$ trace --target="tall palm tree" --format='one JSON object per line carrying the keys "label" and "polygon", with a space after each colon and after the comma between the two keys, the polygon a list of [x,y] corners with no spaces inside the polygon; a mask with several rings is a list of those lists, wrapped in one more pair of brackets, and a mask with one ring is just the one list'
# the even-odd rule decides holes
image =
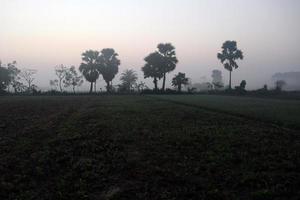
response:
{"label": "tall palm tree", "polygon": [[224,41],[222,48],[222,52],[217,54],[218,59],[219,59],[224,66],[224,68],[228,70],[230,74],[229,83],[229,89],[231,89],[231,74],[233,70],[233,69],[237,69],[239,67],[236,62],[236,60],[241,59],[242,61],[243,57],[243,52],[237,48],[237,44],[236,41],[226,41],[225,43]]}
{"label": "tall palm tree", "polygon": [[185,75],[185,73],[183,73],[179,72],[177,75],[176,74],[172,80],[172,85],[178,87],[178,92],[181,92],[182,86],[183,85],[187,85],[189,80]]}
{"label": "tall palm tree", "polygon": [[126,69],[121,75],[120,79],[122,83],[122,86],[127,90],[125,91],[130,92],[133,87],[133,86],[136,82],[138,78],[138,77],[135,71],[131,69]]}
{"label": "tall palm tree", "polygon": [[90,93],[92,93],[93,88],[93,84],[99,77],[99,65],[98,61],[99,57],[99,52],[97,51],[91,50],[87,50],[89,51],[85,51],[82,55],[82,62],[79,68],[79,70],[88,82],[90,82]]}
{"label": "tall palm tree", "polygon": [[107,92],[110,92],[111,86],[111,82],[115,76],[118,72],[118,68],[120,64],[120,60],[117,58],[118,54],[116,53],[114,49],[108,48],[102,50],[98,60],[100,65],[100,66],[99,70],[103,77],[107,85],[106,88],[107,88]]}
{"label": "tall palm tree", "polygon": [[162,88],[163,92],[165,90],[166,74],[172,71],[176,68],[176,65],[178,62],[175,51],[175,47],[170,43],[166,43],[164,44],[162,43],[157,46],[158,50],[158,52],[163,58],[163,63],[160,67],[160,69],[163,75],[163,81]]}

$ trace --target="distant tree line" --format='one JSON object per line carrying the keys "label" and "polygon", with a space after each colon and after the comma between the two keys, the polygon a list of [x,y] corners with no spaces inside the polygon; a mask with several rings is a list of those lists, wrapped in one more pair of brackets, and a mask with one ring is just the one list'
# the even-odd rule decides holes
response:
{"label": "distant tree line", "polygon": [[[136,92],[151,91],[143,81],[138,81],[138,74],[132,69],[127,69],[122,72],[120,78],[120,84],[114,86],[112,81],[118,73],[121,62],[116,51],[111,48],[105,48],[100,51],[94,50],[88,50],[82,53],[81,57],[82,61],[77,72],[76,66],[66,66],[62,64],[55,67],[54,71],[56,78],[49,81],[52,91],[57,91],[61,93],[72,90],[74,94],[85,80],[90,83],[89,93],[97,92],[97,81],[101,75],[106,84],[106,92],[109,93],[113,92],[128,93]],[[243,52],[237,47],[237,41],[225,41],[221,48],[221,52],[217,54],[217,59],[219,59],[224,68],[229,71],[229,82],[226,86],[223,81],[222,71],[218,69],[214,69],[211,76],[212,82],[206,81],[199,83],[192,83],[185,73],[179,72],[172,78],[171,84],[180,94],[184,87],[186,91],[191,93],[199,91],[219,91],[236,92],[240,94],[246,93],[246,80],[242,80],[239,86],[232,88],[232,74],[233,70],[239,68],[237,61],[244,58]],[[141,69],[145,79],[152,78],[154,87],[152,92],[156,93],[158,92],[162,93],[166,91],[166,78],[169,73],[175,70],[178,63],[175,47],[170,43],[159,43],[155,50],[144,58],[145,64]],[[26,93],[30,94],[38,92],[38,88],[34,83],[37,71],[35,70],[26,68],[21,70],[17,66],[17,62],[15,61],[5,65],[0,62],[0,92]],[[274,74],[275,86],[275,91],[281,91],[283,87],[287,84],[285,80],[279,80],[278,77],[286,77],[291,74]],[[268,91],[268,86],[265,85],[259,92]],[[161,80],[161,87],[158,86]]]}

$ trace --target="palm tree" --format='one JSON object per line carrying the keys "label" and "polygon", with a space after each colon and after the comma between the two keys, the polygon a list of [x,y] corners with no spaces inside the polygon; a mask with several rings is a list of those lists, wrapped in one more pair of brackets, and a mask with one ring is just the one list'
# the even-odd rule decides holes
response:
{"label": "palm tree", "polygon": [[79,70],[88,82],[90,82],[90,93],[92,93],[93,87],[93,82],[95,82],[99,77],[99,65],[98,61],[99,57],[99,53],[98,51],[88,50],[83,53],[82,56],[83,63],[80,64]]}
{"label": "palm tree", "polygon": [[166,73],[168,73],[172,71],[176,68],[176,65],[178,62],[175,51],[175,47],[170,43],[166,43],[164,44],[162,43],[157,46],[158,50],[158,52],[163,58],[163,63],[160,67],[160,69],[163,75],[163,79],[162,90],[164,91],[165,89]]}
{"label": "palm tree", "polygon": [[98,60],[100,65],[99,71],[102,75],[107,85],[106,88],[107,88],[107,92],[110,92],[111,86],[111,82],[115,76],[118,72],[118,67],[120,64],[120,60],[117,58],[118,54],[114,51],[116,50],[109,48],[107,48],[102,50]]}
{"label": "palm tree", "polygon": [[236,41],[226,41],[225,43],[224,41],[222,48],[222,52],[217,54],[218,59],[219,59],[224,66],[224,68],[228,70],[230,74],[229,83],[229,89],[231,89],[231,74],[233,70],[233,69],[237,69],[239,67],[236,62],[236,60],[241,59],[242,61],[243,57],[243,52],[237,48],[237,44]]}
{"label": "palm tree", "polygon": [[163,62],[162,56],[157,52],[155,52],[150,54],[144,59],[146,63],[142,69],[142,70],[144,74],[144,78],[149,78],[149,77],[153,78],[154,88],[156,92],[158,90],[157,83],[159,78],[160,80],[163,76],[163,75],[160,69],[160,66],[162,66]]}
{"label": "palm tree", "polygon": [[177,75],[176,74],[172,80],[172,85],[176,87],[178,87],[178,92],[181,92],[182,86],[183,85],[187,85],[189,80],[190,79],[186,78],[185,73],[183,73],[179,72]]}
{"label": "palm tree", "polygon": [[121,75],[120,79],[122,83],[122,85],[126,90],[126,91],[130,92],[133,87],[133,86],[136,82],[138,78],[138,77],[135,71],[131,69],[127,70],[124,71]]}

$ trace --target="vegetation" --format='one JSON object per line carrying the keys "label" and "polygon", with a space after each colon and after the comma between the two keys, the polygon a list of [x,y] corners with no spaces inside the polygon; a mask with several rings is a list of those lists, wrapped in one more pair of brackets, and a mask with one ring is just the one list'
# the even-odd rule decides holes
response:
{"label": "vegetation", "polygon": [[176,74],[172,80],[172,85],[176,87],[178,87],[178,92],[181,92],[182,86],[183,85],[187,85],[189,80],[190,79],[186,78],[185,73],[183,73],[179,72],[177,75]]}
{"label": "vegetation", "polygon": [[[131,92],[134,88],[134,87],[137,83],[136,84],[138,77],[135,71],[131,69],[128,70],[128,69],[126,70],[122,73],[120,78],[121,84],[121,86],[119,87],[123,88],[121,89],[127,92]],[[141,86],[143,85],[139,85],[139,88],[143,87]]]}
{"label": "vegetation", "polygon": [[80,64],[79,70],[87,81],[90,82],[90,93],[92,93],[93,89],[93,85],[99,77],[100,72],[99,67],[100,69],[99,62],[99,53],[98,51],[88,50],[89,51],[85,51],[82,55],[82,59],[83,63]]}
{"label": "vegetation", "polygon": [[111,83],[115,76],[118,72],[118,68],[120,64],[120,60],[117,58],[118,54],[116,53],[114,49],[106,48],[108,49],[104,49],[101,51],[101,55],[99,57],[99,65],[100,63],[99,71],[102,75],[107,85],[106,88],[107,88],[107,92],[110,92],[112,84]]}
{"label": "vegetation", "polygon": [[246,117],[252,119],[263,121],[291,128],[300,129],[300,101],[296,100],[288,99],[290,100],[282,99],[261,98],[249,97],[230,96],[218,95],[220,96],[212,95],[192,95],[188,96],[182,95],[165,95],[157,97],[158,98],[164,100],[170,101],[175,103],[202,108],[214,111],[233,115]]}
{"label": "vegetation", "polygon": [[[164,96],[151,97],[147,96],[90,96],[52,97],[29,97],[10,96],[0,98],[0,135],[0,199],[111,199],[257,199],[297,199],[299,195],[300,138],[298,132],[258,120],[248,118],[250,108],[256,109],[259,115],[268,114],[270,103],[281,110],[279,117],[285,112],[296,111],[300,106],[292,101],[268,101],[252,107],[262,99],[249,99],[241,97],[222,97],[185,95],[168,97],[167,101],[162,99]],[[230,113],[212,111],[204,106],[211,102],[225,109],[230,109]],[[244,116],[235,115],[236,108],[244,111]],[[184,100],[192,101],[197,104],[184,103]],[[274,110],[267,115],[275,117]],[[179,103],[171,101],[180,99]]]}
{"label": "vegetation", "polygon": [[213,70],[212,73],[211,78],[212,76],[212,83],[214,87],[215,90],[219,90],[223,88],[224,86],[222,74],[223,73],[219,70]]}
{"label": "vegetation", "polygon": [[157,46],[159,55],[162,57],[161,60],[162,62],[159,70],[161,71],[163,79],[162,90],[163,91],[165,90],[166,74],[172,71],[176,68],[176,65],[178,62],[175,51],[175,47],[170,43],[168,43],[162,44],[162,43]]}
{"label": "vegetation", "polygon": [[224,41],[222,48],[222,52],[217,54],[218,59],[219,59],[224,66],[225,69],[229,71],[230,75],[229,80],[229,89],[231,89],[231,74],[233,70],[233,69],[237,69],[239,67],[236,61],[236,60],[241,59],[243,59],[243,52],[237,48],[237,44],[236,41],[226,41],[225,43]]}
{"label": "vegetation", "polygon": [[158,89],[158,80],[160,80],[163,76],[163,75],[160,70],[160,67],[162,62],[162,58],[158,52],[155,52],[150,54],[144,59],[146,63],[142,69],[142,70],[144,74],[144,78],[149,78],[149,77],[153,78],[154,88],[155,91],[159,90]]}

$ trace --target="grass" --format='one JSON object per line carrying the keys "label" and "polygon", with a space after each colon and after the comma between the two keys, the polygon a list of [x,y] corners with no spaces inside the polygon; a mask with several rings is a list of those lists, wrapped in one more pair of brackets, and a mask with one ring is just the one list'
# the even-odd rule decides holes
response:
{"label": "grass", "polygon": [[162,96],[155,96],[170,102],[182,104],[188,106],[193,106],[214,111],[223,113],[236,115],[257,120],[261,120],[266,122],[270,122],[278,125],[295,129],[300,129],[300,100],[271,99],[269,98],[242,97],[235,96],[205,95],[193,95],[189,96],[181,95],[160,95]]}
{"label": "grass", "polygon": [[0,199],[295,199],[299,198],[300,172],[300,137],[297,131],[247,118],[206,109],[206,104],[180,104],[179,98],[194,99],[201,97],[186,96],[162,99],[146,96],[70,96],[66,97],[4,97],[0,99],[0,117],[1,121],[0,148]]}

